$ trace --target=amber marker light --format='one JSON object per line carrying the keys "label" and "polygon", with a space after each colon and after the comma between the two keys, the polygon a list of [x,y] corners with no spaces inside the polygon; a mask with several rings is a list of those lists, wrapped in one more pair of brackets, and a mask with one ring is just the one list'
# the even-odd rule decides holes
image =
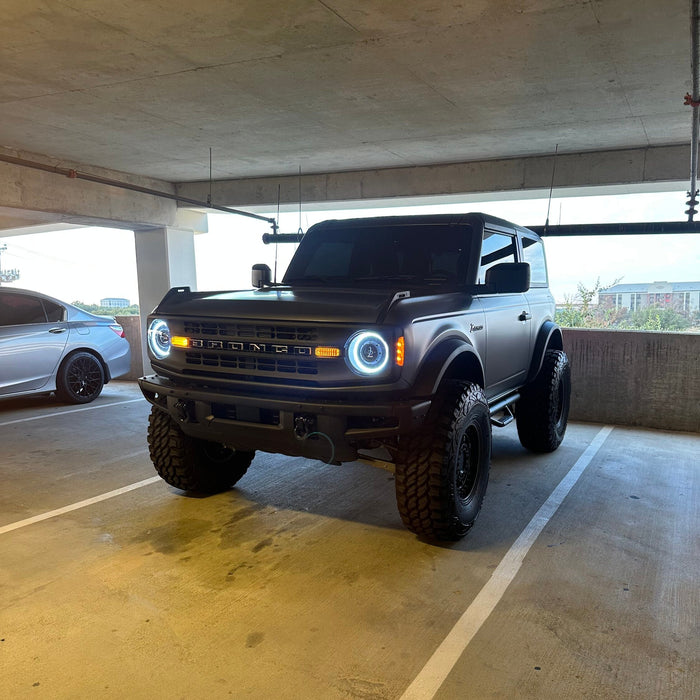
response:
{"label": "amber marker light", "polygon": [[171,346],[175,347],[184,348],[189,347],[190,342],[189,338],[185,337],[177,336],[171,336],[170,341]]}
{"label": "amber marker light", "polygon": [[395,362],[397,366],[401,367],[404,365],[405,353],[405,340],[403,336],[401,336],[397,339],[395,348],[396,354]]}
{"label": "amber marker light", "polygon": [[319,346],[315,348],[315,356],[321,358],[334,358],[340,356],[340,349],[336,347],[323,346]]}

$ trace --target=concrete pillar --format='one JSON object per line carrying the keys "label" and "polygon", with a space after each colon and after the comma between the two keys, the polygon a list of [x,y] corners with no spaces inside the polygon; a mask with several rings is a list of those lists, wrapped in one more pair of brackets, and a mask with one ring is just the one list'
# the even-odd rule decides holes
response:
{"label": "concrete pillar", "polygon": [[146,349],[146,320],[148,315],[170,288],[177,286],[188,286],[196,290],[196,272],[194,246],[194,234],[193,230],[167,227],[142,231],[135,231],[135,242],[142,338],[142,348],[144,372],[149,373],[151,368]]}

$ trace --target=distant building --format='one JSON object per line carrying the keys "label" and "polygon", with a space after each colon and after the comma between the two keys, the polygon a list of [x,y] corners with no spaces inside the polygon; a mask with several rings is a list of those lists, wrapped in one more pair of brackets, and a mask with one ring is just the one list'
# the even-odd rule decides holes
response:
{"label": "distant building", "polygon": [[700,281],[694,282],[661,282],[630,284],[617,284],[599,291],[599,305],[603,308],[626,309],[631,312],[648,307],[655,307],[670,308],[680,312],[688,313],[700,310]]}
{"label": "distant building", "polygon": [[130,302],[129,299],[123,298],[117,298],[111,297],[109,298],[104,298],[100,300],[100,306],[111,308],[124,308],[130,306]]}

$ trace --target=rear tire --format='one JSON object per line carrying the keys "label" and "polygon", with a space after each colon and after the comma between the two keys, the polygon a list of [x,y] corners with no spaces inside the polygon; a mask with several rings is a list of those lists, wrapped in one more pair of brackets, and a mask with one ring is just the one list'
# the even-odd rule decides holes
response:
{"label": "rear tire", "polygon": [[522,445],[532,451],[545,453],[555,451],[562,442],[567,427],[571,392],[570,365],[566,354],[559,350],[548,350],[545,355],[541,369],[535,379],[522,390],[521,397],[516,406],[516,419],[519,438]]}
{"label": "rear tire", "polygon": [[101,362],[93,355],[87,352],[77,352],[66,358],[58,370],[56,377],[56,392],[59,399],[64,402],[76,404],[85,404],[93,401],[99,396],[104,385],[104,372]]}
{"label": "rear tire", "polygon": [[157,472],[168,484],[185,491],[208,493],[216,493],[230,488],[245,474],[255,454],[255,451],[238,451],[216,442],[212,442],[190,437],[183,432],[169,414],[153,406],[149,417],[148,440],[150,457]]}
{"label": "rear tire", "polygon": [[418,431],[400,439],[395,472],[396,497],[398,508],[405,526],[417,535],[433,540],[456,540],[466,535],[479,514],[488,482],[491,451],[491,434],[489,410],[483,391],[478,385],[466,382],[451,382],[443,389],[434,402],[426,424]]}

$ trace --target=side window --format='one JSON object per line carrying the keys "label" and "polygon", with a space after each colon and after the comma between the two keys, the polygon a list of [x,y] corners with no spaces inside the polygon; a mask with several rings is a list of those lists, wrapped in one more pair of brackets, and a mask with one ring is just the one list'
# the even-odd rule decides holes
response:
{"label": "side window", "polygon": [[49,322],[52,323],[64,321],[65,315],[65,308],[53,302],[47,300],[43,300],[44,308]]}
{"label": "side window", "polygon": [[547,286],[548,282],[545,258],[544,247],[541,241],[527,237],[522,237],[523,253],[523,261],[529,263],[530,267],[531,282],[531,286]]}
{"label": "side window", "polygon": [[47,319],[41,302],[38,298],[22,294],[0,294],[0,325],[4,326],[42,323],[46,323]]}
{"label": "side window", "polygon": [[487,270],[497,264],[503,263],[516,262],[516,250],[514,237],[506,234],[492,232],[487,230],[484,233],[477,284],[484,284]]}

